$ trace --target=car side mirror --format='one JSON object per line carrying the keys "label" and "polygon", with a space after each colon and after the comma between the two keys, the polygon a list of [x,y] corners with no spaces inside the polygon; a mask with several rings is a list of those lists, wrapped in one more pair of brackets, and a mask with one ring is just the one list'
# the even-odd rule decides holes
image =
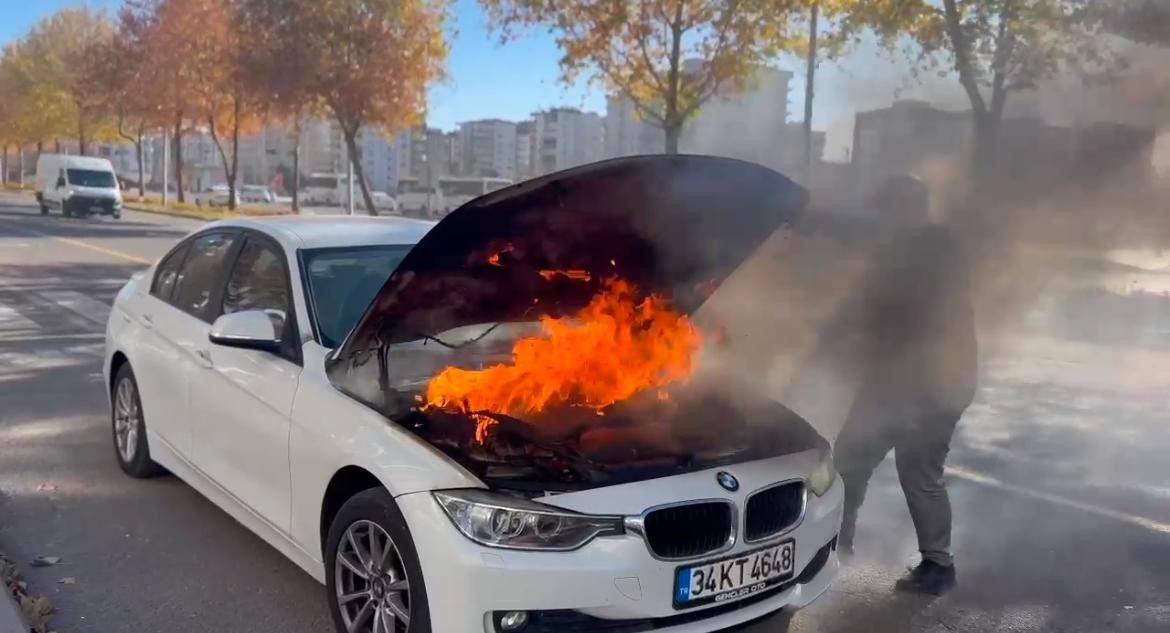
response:
{"label": "car side mirror", "polygon": [[56,188],[62,188],[66,186],[66,182],[64,177],[59,177],[56,182]]}
{"label": "car side mirror", "polygon": [[247,310],[219,316],[214,322],[208,337],[210,342],[221,346],[270,352],[278,352],[281,346],[281,331],[277,326],[273,317],[265,310]]}

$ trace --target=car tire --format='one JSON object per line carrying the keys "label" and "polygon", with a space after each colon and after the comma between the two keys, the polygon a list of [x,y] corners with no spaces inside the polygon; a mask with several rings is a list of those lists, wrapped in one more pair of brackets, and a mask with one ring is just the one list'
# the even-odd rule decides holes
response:
{"label": "car tire", "polygon": [[50,212],[48,206],[41,202],[40,207],[40,211],[41,215],[46,215]]}
{"label": "car tire", "polygon": [[165,470],[151,459],[146,433],[146,426],[137,383],[130,365],[126,363],[121,366],[115,376],[111,392],[111,426],[116,458],[122,470],[128,475],[135,478],[148,478],[162,474]]}
{"label": "car tire", "polygon": [[[403,516],[388,491],[379,487],[360,492],[344,503],[329,528],[325,544],[326,584],[330,611],[338,633],[374,631],[374,617],[383,617],[383,627],[376,630],[391,633],[431,633],[428,602],[421,568],[409,529]],[[368,565],[376,548],[369,539],[377,539],[385,556],[382,566]],[[405,627],[401,617],[395,617],[390,628],[385,625],[391,614],[407,614]],[[354,544],[364,547],[366,561]],[[356,627],[351,626],[361,618],[365,623]],[[366,580],[358,574],[364,572]]]}

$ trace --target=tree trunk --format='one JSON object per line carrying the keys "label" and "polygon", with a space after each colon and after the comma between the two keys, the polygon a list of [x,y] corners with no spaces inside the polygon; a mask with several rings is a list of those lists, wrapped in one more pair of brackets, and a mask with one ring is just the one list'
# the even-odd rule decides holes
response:
{"label": "tree trunk", "polygon": [[362,169],[359,149],[356,142],[357,132],[361,125],[355,125],[351,131],[343,122],[342,128],[346,141],[350,159],[356,179],[361,191],[366,208],[367,213],[372,216],[377,215],[377,211],[374,206],[372,200],[372,196],[370,192]]}
{"label": "tree trunk", "polygon": [[299,213],[300,209],[299,202],[300,178],[300,155],[301,133],[301,120],[298,112],[295,118],[294,125],[294,132],[292,190],[291,195],[292,199],[291,208],[294,213]]}
{"label": "tree trunk", "polygon": [[302,130],[302,120],[299,112],[295,116],[294,127],[293,168],[292,181],[292,211],[300,213],[300,205],[299,192],[301,188],[301,152]]}
{"label": "tree trunk", "polygon": [[23,190],[24,184],[25,161],[24,158],[24,146],[23,144],[18,147],[18,184]]}
{"label": "tree trunk", "polygon": [[88,144],[86,132],[84,118],[79,116],[78,123],[78,131],[79,153],[82,157],[87,155]]}
{"label": "tree trunk", "polygon": [[173,162],[175,171],[177,200],[181,203],[185,202],[183,183],[183,168],[181,139],[182,135],[182,115],[180,114],[176,119],[172,140],[173,146]]}
{"label": "tree trunk", "polygon": [[43,153],[43,142],[42,140],[38,140],[36,144],[37,153],[38,157]]}
{"label": "tree trunk", "polygon": [[975,112],[974,117],[974,146],[973,163],[976,187],[981,188],[988,183],[994,175],[994,168],[998,151],[998,140],[1000,121],[994,114],[986,112],[982,113]]}
{"label": "tree trunk", "polygon": [[664,125],[665,141],[665,153],[673,155],[679,153],[679,142],[682,131],[682,122],[672,122]]}
{"label": "tree trunk", "polygon": [[61,143],[59,139],[55,139],[54,144],[55,142],[55,153],[60,154],[61,150]]}
{"label": "tree trunk", "polygon": [[144,147],[144,125],[140,122],[137,132],[135,142],[138,180],[138,194],[140,198],[145,199],[144,168],[144,160],[145,156]]}
{"label": "tree trunk", "polygon": [[237,207],[237,196],[236,192],[238,171],[239,157],[238,151],[240,131],[241,100],[238,94],[233,102],[233,110],[232,145],[231,168],[229,178],[230,209],[234,211]]}
{"label": "tree trunk", "polygon": [[819,3],[814,1],[811,8],[809,41],[807,59],[806,91],[804,105],[803,153],[805,185],[811,187],[811,182],[813,159],[812,153],[813,145],[813,126],[812,119],[814,111],[815,85],[815,75],[817,66],[818,44],[819,10]]}
{"label": "tree trunk", "polygon": [[228,209],[234,211],[236,208],[235,191],[233,179],[228,159],[218,135],[216,128],[214,115],[208,115],[209,131],[217,151],[221,159],[221,164],[223,168],[229,191],[228,204]]}
{"label": "tree trunk", "polygon": [[8,145],[3,143],[2,157],[0,160],[0,184],[7,185],[8,181],[9,162],[8,159]]}

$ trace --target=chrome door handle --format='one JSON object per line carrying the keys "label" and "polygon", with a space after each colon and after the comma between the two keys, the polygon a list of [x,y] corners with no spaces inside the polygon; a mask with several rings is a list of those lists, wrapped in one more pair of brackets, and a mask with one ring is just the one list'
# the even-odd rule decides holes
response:
{"label": "chrome door handle", "polygon": [[149,314],[142,314],[140,318],[143,326],[148,329],[153,327],[153,317]]}
{"label": "chrome door handle", "polygon": [[208,368],[212,367],[212,359],[211,355],[209,351],[204,349],[195,350],[195,355],[201,365]]}

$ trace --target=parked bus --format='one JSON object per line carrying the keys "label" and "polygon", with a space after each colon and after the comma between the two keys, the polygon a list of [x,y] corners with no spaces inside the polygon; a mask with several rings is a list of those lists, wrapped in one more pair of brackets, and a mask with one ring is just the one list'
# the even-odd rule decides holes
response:
{"label": "parked bus", "polygon": [[501,178],[444,176],[438,178],[433,187],[428,187],[416,177],[400,177],[397,195],[398,209],[405,214],[435,218],[441,217],[475,198],[510,185],[510,180]]}
{"label": "parked bus", "polygon": [[[346,174],[324,173],[315,173],[308,178],[303,190],[303,202],[309,205],[340,206],[346,203],[349,195],[348,178]],[[355,203],[361,197],[355,182]]]}
{"label": "parked bus", "polygon": [[444,208],[447,213],[480,196],[505,187],[513,183],[509,180],[501,178],[441,177],[438,181],[438,187],[443,196]]}

